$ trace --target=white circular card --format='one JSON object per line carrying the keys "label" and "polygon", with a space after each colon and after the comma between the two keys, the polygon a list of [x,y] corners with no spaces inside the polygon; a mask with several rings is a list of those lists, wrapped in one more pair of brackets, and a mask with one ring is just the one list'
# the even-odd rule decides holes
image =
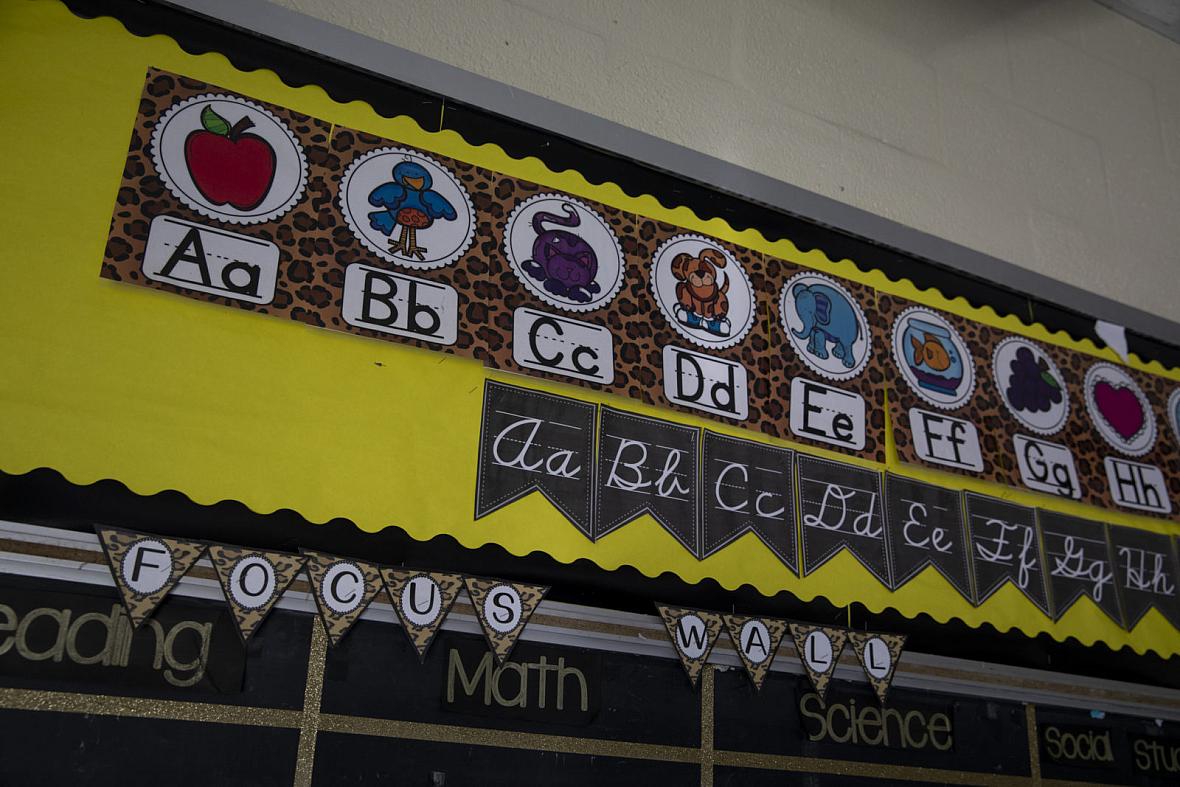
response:
{"label": "white circular card", "polygon": [[833,655],[833,646],[831,640],[825,632],[816,630],[809,633],[805,638],[803,651],[803,657],[811,671],[817,674],[823,674],[834,668]]}
{"label": "white circular card", "polygon": [[468,192],[455,175],[429,156],[406,148],[386,147],[365,153],[350,164],[341,181],[339,205],[351,230],[366,247],[380,258],[411,269],[433,269],[448,265],[459,259],[472,244],[475,230],[475,213]]}
{"label": "white circular card", "polygon": [[266,605],[277,591],[277,576],[274,566],[265,558],[259,555],[246,555],[235,561],[231,569],[228,584],[232,598],[239,606],[249,609],[257,609]]}
{"label": "white circular card", "polygon": [[1141,456],[1149,452],[1154,445],[1157,431],[1154,414],[1146,395],[1126,370],[1109,363],[1097,362],[1087,370],[1084,381],[1084,392],[1087,409],[1092,423],[1102,437],[1114,448],[1131,456]]}
{"label": "white circular card", "polygon": [[1041,435],[1052,435],[1064,427],[1070,410],[1069,395],[1062,374],[1054,362],[1040,346],[1022,337],[1010,336],[1001,341],[993,351],[992,370],[998,393],[1009,412],[1027,428]]}
{"label": "white circular card", "polygon": [[509,585],[500,584],[490,590],[484,600],[483,609],[484,619],[491,628],[502,635],[514,630],[520,622],[523,612],[522,600],[516,589]]}
{"label": "white circular card", "polygon": [[803,272],[791,277],[783,286],[780,296],[780,320],[790,342],[796,353],[808,367],[822,376],[834,380],[849,380],[859,375],[867,363],[871,350],[871,334],[863,311],[849,291],[832,279],[817,273]]}
{"label": "white circular card", "polygon": [[[708,638],[707,627],[703,620],[697,615],[693,613],[686,613],[677,620],[675,628],[678,634],[677,639],[677,644],[683,656],[691,660],[699,658],[706,652],[706,642]],[[686,636],[680,636],[680,632],[685,632]],[[699,632],[701,636],[696,636],[695,632]]]}
{"label": "white circular card", "polygon": [[969,402],[975,387],[975,371],[972,357],[961,337],[947,319],[937,312],[924,307],[910,307],[901,313],[895,321],[891,338],[892,352],[899,371],[914,393],[929,404],[942,409],[951,410],[959,408]]}
{"label": "white circular card", "polygon": [[335,613],[344,615],[355,611],[363,602],[365,594],[365,583],[363,574],[358,566],[348,561],[339,561],[329,566],[324,575],[321,585],[321,596],[325,604]]}
{"label": "white circular card", "polygon": [[120,568],[124,584],[137,595],[146,596],[156,592],[165,587],[171,576],[173,567],[172,552],[165,543],[157,539],[145,538],[134,541],[124,554]]}
{"label": "white circular card", "polygon": [[[739,634],[740,642],[739,646],[750,663],[756,666],[766,662],[772,655],[769,650],[771,641],[769,629],[762,621],[753,618],[742,625]],[[748,645],[753,645],[747,650]]]}
{"label": "white circular card", "polygon": [[505,232],[505,252],[515,273],[528,290],[548,304],[570,312],[587,312],[606,306],[622,287],[625,268],[623,254],[617,237],[604,218],[588,206],[572,198],[555,194],[540,194],[518,204],[507,220]]}
{"label": "white circular card", "polygon": [[233,95],[206,94],[184,100],[168,109],[154,127],[151,142],[152,161],[164,184],[175,197],[202,215],[233,224],[253,224],[274,220],[289,211],[298,202],[306,187],[307,165],[303,148],[287,125],[261,106]]}
{"label": "white circular card", "polygon": [[416,575],[407,581],[401,592],[399,607],[403,618],[411,624],[417,626],[427,626],[433,624],[441,614],[442,606],[442,592],[438,582],[426,575]]}
{"label": "white circular card", "polygon": [[651,263],[651,286],[659,308],[671,326],[680,334],[698,346],[714,349],[726,348],[738,344],[750,330],[754,319],[756,303],[750,282],[737,260],[718,244],[699,235],[679,235],[671,238],[659,247]]}

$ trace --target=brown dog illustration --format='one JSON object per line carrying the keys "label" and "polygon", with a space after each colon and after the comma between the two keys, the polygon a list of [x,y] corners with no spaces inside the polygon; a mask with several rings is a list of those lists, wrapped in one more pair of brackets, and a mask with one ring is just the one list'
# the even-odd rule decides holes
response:
{"label": "brown dog illustration", "polygon": [[696,258],[687,253],[677,254],[671,264],[671,273],[677,281],[675,292],[678,306],[685,313],[676,315],[689,327],[703,327],[712,334],[725,335],[729,332],[727,316],[729,307],[727,295],[729,284],[728,277],[723,284],[719,284],[717,270],[726,266],[725,257],[715,249],[705,248]]}

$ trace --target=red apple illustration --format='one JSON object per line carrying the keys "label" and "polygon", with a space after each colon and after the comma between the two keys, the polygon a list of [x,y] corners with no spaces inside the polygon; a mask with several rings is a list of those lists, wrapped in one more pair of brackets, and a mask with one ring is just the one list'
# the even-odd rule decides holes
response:
{"label": "red apple illustration", "polygon": [[214,205],[229,205],[240,211],[251,211],[260,204],[270,189],[276,170],[276,155],[270,144],[258,135],[246,132],[255,123],[246,115],[232,125],[215,111],[212,105],[206,105],[200,115],[202,129],[192,131],[186,138],[184,148],[185,161],[194,184],[203,196]]}

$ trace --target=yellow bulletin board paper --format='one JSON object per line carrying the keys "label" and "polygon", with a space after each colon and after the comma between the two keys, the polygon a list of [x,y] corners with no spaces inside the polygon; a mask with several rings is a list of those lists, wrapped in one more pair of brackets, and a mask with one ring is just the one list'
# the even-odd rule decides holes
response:
{"label": "yellow bulletin board paper", "polygon": [[[0,386],[0,469],[13,474],[49,466],[79,485],[113,477],[142,495],[177,489],[203,505],[233,498],[262,513],[289,507],[316,523],[343,516],[370,533],[394,524],[420,540],[447,533],[469,547],[495,542],[519,556],[539,549],[565,563],[584,557],[609,570],[627,564],[652,577],[669,570],[691,583],[711,577],[730,589],[747,583],[767,595],[787,591],[805,600],[821,596],[838,606],[858,602],[869,608],[1025,631],[1169,656],[1180,651],[1180,634],[1154,611],[1128,633],[1083,600],[1055,624],[1009,584],[975,609],[931,568],[892,593],[844,552],[804,579],[794,576],[751,534],[699,562],[647,517],[592,544],[536,494],[474,522],[472,504],[484,380],[497,379],[751,439],[760,436],[699,419],[544,381],[488,371],[474,361],[311,328],[100,279],[98,272],[144,73],[154,65],[276,104],[657,218],[999,327],[1115,361],[1112,352],[912,286],[781,242],[770,243],[754,230],[736,232],[720,219],[702,221],[686,208],[666,208],[651,196],[629,197],[613,184],[592,185],[576,172],[551,173],[538,159],[514,160],[493,144],[473,148],[454,132],[428,133],[406,118],[382,118],[364,103],[338,104],[318,87],[289,88],[271,71],[240,72],[219,54],[189,55],[166,37],[137,38],[112,19],[81,20],[55,1],[3,4],[0,95],[9,120],[0,129],[9,158],[3,171],[6,204],[0,224],[8,241],[0,300],[0,335],[4,335]],[[1100,515],[1089,507],[897,463],[893,450],[887,466],[911,477],[1093,518]],[[1101,512],[1103,520],[1170,534],[1168,522],[1117,512]],[[1131,360],[1136,367],[1179,380],[1176,371]],[[882,470],[882,466],[840,455],[839,460]]]}

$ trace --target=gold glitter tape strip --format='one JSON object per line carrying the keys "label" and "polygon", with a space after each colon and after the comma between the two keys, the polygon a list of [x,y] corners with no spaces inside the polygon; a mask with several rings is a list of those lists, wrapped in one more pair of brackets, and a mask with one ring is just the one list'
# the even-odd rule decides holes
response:
{"label": "gold glitter tape strip", "polygon": [[1040,756],[1035,705],[1028,703],[1025,707],[1027,735],[1028,739],[1030,770],[1033,784],[1038,785],[1042,784],[1040,761]]}
{"label": "gold glitter tape strip", "polygon": [[302,717],[301,711],[209,703],[179,701],[137,697],[128,697],[8,688],[0,688],[0,708],[32,711],[72,713],[137,718],[300,729]]}
{"label": "gold glitter tape strip", "polygon": [[714,754],[714,760],[717,765],[768,770],[792,771],[804,773],[883,778],[919,782],[964,785],[981,785],[1001,787],[1005,785],[1030,785],[1034,782],[1029,777],[947,770],[913,766],[906,766],[863,761],[856,761],[718,750]]}
{"label": "gold glitter tape strip", "polygon": [[706,665],[702,675],[700,716],[701,720],[700,745],[701,777],[701,787],[712,787],[713,782],[715,715],[715,668],[711,665]]}
{"label": "gold glitter tape strip", "polygon": [[449,743],[546,752],[674,762],[697,763],[701,760],[698,748],[544,734],[374,718],[326,714],[320,714],[319,731],[441,743]]}
{"label": "gold glitter tape strip", "polygon": [[303,711],[301,715],[300,731],[294,781],[295,787],[311,787],[316,744],[321,722],[320,714],[328,638],[319,619],[312,622]]}

